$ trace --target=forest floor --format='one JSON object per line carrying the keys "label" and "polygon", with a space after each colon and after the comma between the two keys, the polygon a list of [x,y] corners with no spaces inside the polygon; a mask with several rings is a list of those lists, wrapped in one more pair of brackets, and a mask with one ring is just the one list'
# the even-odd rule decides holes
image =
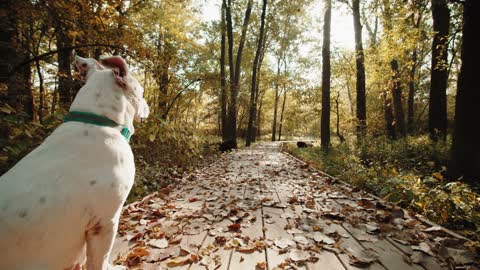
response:
{"label": "forest floor", "polygon": [[471,241],[425,221],[406,210],[394,206],[327,176],[293,157],[281,152],[279,143],[262,143],[249,148],[222,155],[218,160],[171,185],[126,206],[121,217],[119,230],[110,259],[116,264],[127,265],[131,269],[340,269],[478,269],[478,259],[469,247]]}

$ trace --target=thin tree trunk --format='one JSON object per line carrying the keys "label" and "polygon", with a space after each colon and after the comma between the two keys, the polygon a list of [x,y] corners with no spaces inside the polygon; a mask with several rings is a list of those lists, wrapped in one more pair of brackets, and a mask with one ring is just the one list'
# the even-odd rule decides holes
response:
{"label": "thin tree trunk", "polygon": [[322,102],[321,125],[321,146],[323,150],[328,150],[330,145],[330,78],[331,74],[330,65],[330,45],[331,11],[331,0],[325,0],[325,11],[323,33],[322,60]]}
{"label": "thin tree trunk", "polygon": [[259,98],[259,103],[258,101],[259,107],[257,113],[257,123],[256,134],[255,139],[257,140],[261,135],[261,127],[262,111],[264,96],[265,92],[262,92],[262,93]]}
{"label": "thin tree trunk", "polygon": [[448,40],[450,20],[450,12],[446,0],[432,0],[431,11],[432,9],[433,29],[435,33],[432,44],[431,82],[429,105],[429,130],[430,136],[433,140],[437,140],[439,138],[445,139],[447,131],[447,110],[446,93],[448,77],[448,71],[447,67],[448,63]]}
{"label": "thin tree trunk", "polygon": [[407,123],[407,129],[409,134],[413,134],[414,122],[414,107],[415,85],[416,64],[417,58],[417,49],[415,48],[412,54],[412,64],[409,75],[409,84],[408,82],[409,88],[408,96]]}
{"label": "thin tree trunk", "polygon": [[356,67],[356,106],[357,128],[357,138],[359,141],[365,137],[366,133],[366,96],[365,75],[364,54],[362,42],[362,27],[360,17],[360,9],[359,4],[360,0],[353,0],[352,7],[353,11],[353,15],[355,38]]}
{"label": "thin tree trunk", "polygon": [[394,116],[392,108],[392,100],[390,94],[391,93],[386,92],[384,96],[384,115],[386,127],[387,135],[390,139],[396,139],[396,132],[394,122]]}
{"label": "thin tree trunk", "polygon": [[225,16],[225,10],[226,8],[225,3],[223,0],[221,10],[221,52],[220,65],[220,69],[221,101],[221,131],[222,141],[225,141],[227,137],[227,96],[226,83],[225,62],[225,53],[226,55],[225,47],[226,39]]}
{"label": "thin tree trunk", "polygon": [[274,106],[274,110],[272,128],[272,133],[271,140],[274,141],[276,140],[276,136],[277,116],[278,109],[279,93],[279,83],[281,64],[281,58],[282,57],[278,56],[277,63],[277,73],[275,83],[275,89]]}
{"label": "thin tree trunk", "polygon": [[336,113],[336,132],[337,136],[339,139],[342,144],[345,140],[345,138],[341,135],[340,130],[340,115],[339,106],[340,92],[337,92],[337,95],[335,99]]}
{"label": "thin tree trunk", "polygon": [[402,97],[402,92],[399,74],[398,60],[391,60],[392,80],[392,90],[391,88],[392,93],[393,109],[395,121],[395,125],[398,132],[400,136],[406,136],[406,128],[405,123],[403,106]]}
{"label": "thin tree trunk", "polygon": [[278,141],[281,141],[282,129],[283,125],[284,113],[286,101],[287,95],[287,90],[284,86],[283,95],[283,100],[282,107],[280,115],[279,131],[278,134]]}
{"label": "thin tree trunk", "polygon": [[36,64],[37,74],[39,78],[39,101],[38,114],[39,122],[42,123],[43,121],[44,100],[44,84],[43,75],[42,75],[39,61],[36,61]]}
{"label": "thin tree trunk", "polygon": [[52,94],[53,97],[52,98],[51,113],[52,117],[55,113],[55,109],[58,101],[58,81],[56,76],[55,75],[54,82],[54,90]]}
{"label": "thin tree trunk", "polygon": [[267,0],[263,0],[262,12],[261,17],[261,22],[257,47],[253,64],[252,71],[251,87],[250,100],[250,105],[248,123],[247,135],[246,142],[246,146],[250,146],[254,136],[255,128],[256,124],[255,123],[257,102],[258,98],[256,96],[257,92],[256,88],[257,82],[257,72],[260,72],[257,69],[259,63],[263,41],[264,35],[265,21],[267,2]]}
{"label": "thin tree trunk", "polygon": [[461,61],[462,63],[458,80],[457,89],[455,113],[455,127],[453,135],[453,139],[450,163],[448,169],[449,176],[457,178],[463,176],[463,180],[477,183],[480,179],[480,141],[478,137],[478,130],[477,125],[480,112],[480,106],[477,104],[480,99],[480,93],[478,90],[478,59],[480,59],[480,54],[477,45],[478,30],[480,27],[480,17],[478,13],[480,9],[480,1],[476,0],[466,0],[464,5],[463,16],[463,38],[461,50]]}

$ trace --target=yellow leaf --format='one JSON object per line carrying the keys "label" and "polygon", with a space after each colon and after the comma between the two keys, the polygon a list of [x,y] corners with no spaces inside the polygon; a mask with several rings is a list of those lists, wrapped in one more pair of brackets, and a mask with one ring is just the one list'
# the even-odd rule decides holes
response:
{"label": "yellow leaf", "polygon": [[443,181],[443,176],[440,174],[442,173],[436,172],[432,174],[434,175],[433,176],[438,179]]}

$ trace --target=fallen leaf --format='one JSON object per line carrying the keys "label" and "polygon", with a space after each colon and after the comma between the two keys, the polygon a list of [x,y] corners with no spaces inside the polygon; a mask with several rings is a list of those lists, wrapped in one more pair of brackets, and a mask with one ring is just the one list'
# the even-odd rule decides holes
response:
{"label": "fallen leaf", "polygon": [[239,223],[233,223],[227,226],[229,231],[239,231],[241,226],[240,225]]}
{"label": "fallen leaf", "polygon": [[305,261],[309,259],[311,257],[309,253],[305,251],[296,249],[294,249],[290,251],[289,256],[292,261],[296,262]]}
{"label": "fallen leaf", "polygon": [[290,246],[295,246],[295,242],[289,239],[285,238],[280,238],[282,239],[277,239],[274,241],[274,245],[280,248],[280,249],[284,249]]}
{"label": "fallen leaf", "polygon": [[148,243],[150,246],[161,249],[166,248],[169,246],[168,240],[166,239],[153,239],[155,240],[150,240]]}

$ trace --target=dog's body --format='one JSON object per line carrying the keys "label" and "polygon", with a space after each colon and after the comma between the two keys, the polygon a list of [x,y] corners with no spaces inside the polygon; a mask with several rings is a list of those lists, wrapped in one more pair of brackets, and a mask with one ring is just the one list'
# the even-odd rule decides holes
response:
{"label": "dog's body", "polygon": [[[120,211],[134,181],[135,169],[132,151],[127,141],[120,133],[120,127],[106,127],[76,122],[67,122],[59,126],[43,143],[0,178],[0,270],[79,270],[86,257],[88,270],[100,270],[111,269],[108,259],[117,228]],[[90,73],[85,86],[81,89],[72,105],[70,110],[83,111],[105,116],[127,127],[133,132],[133,120],[135,116],[144,117],[148,116],[148,107],[139,93],[144,91],[133,77],[123,76],[129,89],[119,85],[114,71],[102,67],[103,70],[94,70]],[[134,93],[127,92],[133,89]]]}

